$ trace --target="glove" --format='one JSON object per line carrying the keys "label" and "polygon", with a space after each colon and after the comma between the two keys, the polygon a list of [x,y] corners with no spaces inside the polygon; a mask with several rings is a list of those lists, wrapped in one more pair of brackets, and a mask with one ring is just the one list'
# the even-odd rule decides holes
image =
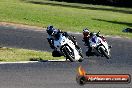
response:
{"label": "glove", "polygon": [[63,36],[64,36],[68,37],[68,33],[67,32],[63,32]]}
{"label": "glove", "polygon": [[62,30],[58,29],[59,34],[60,33],[63,33]]}

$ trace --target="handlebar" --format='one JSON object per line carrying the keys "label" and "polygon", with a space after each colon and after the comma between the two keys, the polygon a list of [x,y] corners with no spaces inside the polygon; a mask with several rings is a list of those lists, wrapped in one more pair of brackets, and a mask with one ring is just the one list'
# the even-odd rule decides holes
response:
{"label": "handlebar", "polygon": [[99,32],[96,34],[100,34],[100,30]]}

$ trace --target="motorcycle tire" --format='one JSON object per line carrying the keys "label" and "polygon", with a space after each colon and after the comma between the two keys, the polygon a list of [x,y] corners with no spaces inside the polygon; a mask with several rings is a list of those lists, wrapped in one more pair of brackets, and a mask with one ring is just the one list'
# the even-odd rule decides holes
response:
{"label": "motorcycle tire", "polygon": [[68,50],[65,46],[64,51],[66,55],[66,58],[70,60],[72,62],[76,61],[75,60],[74,57],[72,57],[69,50]]}
{"label": "motorcycle tire", "polygon": [[100,48],[100,52],[108,59],[110,59],[110,57],[105,51],[103,48]]}
{"label": "motorcycle tire", "polygon": [[81,58],[77,61],[82,62],[83,60],[83,58]]}

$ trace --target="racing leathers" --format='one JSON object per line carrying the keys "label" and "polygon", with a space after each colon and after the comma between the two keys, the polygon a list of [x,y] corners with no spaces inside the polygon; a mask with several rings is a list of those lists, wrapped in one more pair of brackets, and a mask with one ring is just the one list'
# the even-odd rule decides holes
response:
{"label": "racing leathers", "polygon": [[88,50],[86,52],[86,56],[90,57],[88,56],[95,56],[93,55],[96,53],[92,52],[92,47],[90,47],[90,43],[89,40],[93,35],[94,34],[99,37],[102,37],[98,34],[100,33],[92,33],[92,32],[88,35],[83,37],[83,41],[85,46],[88,46]]}
{"label": "racing leathers", "polygon": [[[48,35],[48,38],[47,39],[49,43],[51,48],[55,50],[52,52],[52,56],[57,57],[61,56],[60,52],[56,51],[55,47],[54,46],[54,39],[59,39],[61,33],[63,35],[72,41],[77,49],[79,50],[81,50],[79,46],[77,44],[76,40],[74,36],[70,35],[66,32],[62,32],[61,30],[55,29],[53,35]],[[80,51],[80,52],[81,52],[82,51]]]}

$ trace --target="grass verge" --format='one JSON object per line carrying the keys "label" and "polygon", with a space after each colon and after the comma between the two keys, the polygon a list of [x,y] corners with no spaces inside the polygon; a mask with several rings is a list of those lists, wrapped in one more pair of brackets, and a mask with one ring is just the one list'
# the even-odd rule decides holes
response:
{"label": "grass verge", "polygon": [[10,48],[2,47],[4,48],[0,48],[0,62],[8,62],[23,61],[33,61],[48,60],[52,60],[61,59],[65,57],[52,57],[51,53],[47,52],[36,51],[34,50],[20,49],[14,48]]}
{"label": "grass verge", "polygon": [[122,30],[128,27],[132,27],[132,8],[123,8],[106,6],[90,5],[74,3],[58,2],[54,2],[42,0],[0,0],[0,21],[10,22],[26,24],[30,25],[43,26],[45,27],[51,24],[60,29],[62,29],[65,31],[82,32],[82,29],[86,27],[88,27],[91,31],[95,31],[96,33],[99,29],[100,30],[102,34],[109,35],[115,35],[127,37],[131,37],[132,39],[132,34],[130,33],[123,33]]}

